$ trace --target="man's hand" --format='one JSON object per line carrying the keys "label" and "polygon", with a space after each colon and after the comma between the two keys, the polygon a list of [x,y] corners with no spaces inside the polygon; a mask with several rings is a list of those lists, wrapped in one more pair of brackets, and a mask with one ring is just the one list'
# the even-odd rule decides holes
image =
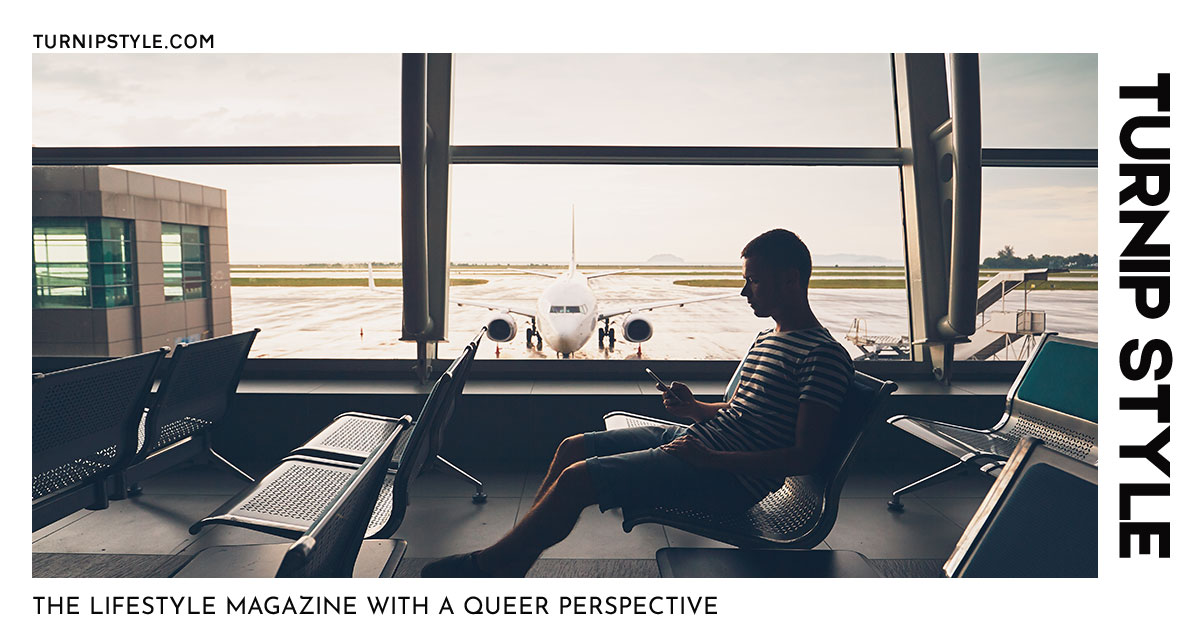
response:
{"label": "man's hand", "polygon": [[684,383],[672,382],[669,390],[664,388],[661,384],[656,384],[656,388],[663,393],[663,406],[674,415],[695,420],[701,411],[699,403],[692,392]]}
{"label": "man's hand", "polygon": [[689,435],[683,435],[662,446],[662,450],[697,468],[707,468],[712,467],[716,452],[710,449],[693,436]]}

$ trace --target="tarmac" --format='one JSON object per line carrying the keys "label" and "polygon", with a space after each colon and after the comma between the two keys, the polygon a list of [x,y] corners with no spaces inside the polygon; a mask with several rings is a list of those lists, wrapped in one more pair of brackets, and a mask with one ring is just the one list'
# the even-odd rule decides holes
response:
{"label": "tarmac", "polygon": [[[232,292],[233,330],[261,327],[250,357],[299,358],[415,358],[417,352],[413,343],[399,341],[402,327],[402,288],[376,293],[364,287],[233,287]],[[572,356],[579,359],[611,359],[739,360],[756,333],[773,325],[769,319],[756,318],[742,297],[726,299],[646,312],[655,330],[652,338],[639,346],[622,340],[619,327],[614,351],[599,350],[597,342],[590,342]],[[867,332],[874,335],[908,335],[908,311],[905,291],[898,289],[812,289],[809,296],[816,316],[855,358],[862,352],[844,339],[855,317],[867,320]],[[735,293],[737,289],[710,289],[673,285],[682,276],[648,276],[620,274],[591,281],[600,309],[687,297]],[[1070,336],[1095,340],[1097,332],[1097,291],[1036,291],[1028,293],[1029,309],[1047,311],[1047,328]],[[486,277],[488,284],[450,288],[452,297],[530,308],[551,280],[525,274],[471,272],[463,277]],[[490,318],[486,308],[449,306],[447,344],[452,349],[462,348]],[[555,358],[555,350],[545,345],[542,351],[526,347],[524,330],[529,323],[517,320],[521,330],[513,341],[499,344],[486,340],[479,356],[503,359]],[[1009,309],[1018,308],[1024,298],[1016,291],[1007,299]]]}

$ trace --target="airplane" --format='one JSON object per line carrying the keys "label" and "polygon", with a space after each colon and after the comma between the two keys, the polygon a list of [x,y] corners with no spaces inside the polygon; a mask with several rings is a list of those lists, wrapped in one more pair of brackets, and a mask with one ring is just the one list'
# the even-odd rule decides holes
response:
{"label": "airplane", "polygon": [[[450,299],[455,305],[485,308],[498,313],[487,322],[487,337],[498,344],[513,341],[518,331],[516,316],[529,319],[530,325],[526,330],[526,346],[542,350],[544,341],[562,358],[568,358],[585,345],[602,323],[597,336],[599,350],[603,350],[607,338],[609,352],[615,348],[616,332],[611,320],[624,315],[620,327],[624,341],[640,344],[650,339],[653,333],[653,326],[643,313],[656,309],[735,297],[740,297],[740,293],[724,293],[719,295],[655,302],[611,309],[600,309],[589,283],[592,279],[638,270],[619,270],[585,274],[577,269],[575,251],[575,223],[573,210],[572,215],[572,251],[568,269],[560,275],[530,270],[511,269],[518,272],[550,278],[554,280],[539,297],[535,310],[465,299]],[[369,287],[375,288],[369,268]]]}

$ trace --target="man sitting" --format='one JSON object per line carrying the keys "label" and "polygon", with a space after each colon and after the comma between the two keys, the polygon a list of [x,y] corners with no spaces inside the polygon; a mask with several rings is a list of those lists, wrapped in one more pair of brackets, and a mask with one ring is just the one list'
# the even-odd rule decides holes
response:
{"label": "man sitting", "polygon": [[504,538],[483,550],[443,558],[425,566],[422,577],[523,577],[543,551],[567,537],[584,508],[597,504],[602,511],[615,507],[668,505],[730,508],[749,507],[783,485],[784,478],[817,470],[854,370],[849,355],[815,317],[809,305],[807,291],[812,266],[809,250],[793,232],[776,228],[753,239],[742,251],[745,296],[756,316],[773,318],[776,327],[759,333],[744,362],[737,391],[728,403],[700,403],[685,384],[673,382],[663,395],[664,406],[674,414],[695,421],[688,427],[635,427],[575,435],[561,442],[528,514]]}

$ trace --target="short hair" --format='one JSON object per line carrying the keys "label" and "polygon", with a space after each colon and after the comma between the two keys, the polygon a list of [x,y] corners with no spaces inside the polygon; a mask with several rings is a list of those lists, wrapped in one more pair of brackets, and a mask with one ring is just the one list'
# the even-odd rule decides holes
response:
{"label": "short hair", "polygon": [[742,258],[756,257],[765,261],[776,270],[794,269],[799,271],[803,280],[807,283],[812,271],[812,261],[810,251],[800,238],[789,230],[778,228],[761,234],[750,241],[741,252]]}

